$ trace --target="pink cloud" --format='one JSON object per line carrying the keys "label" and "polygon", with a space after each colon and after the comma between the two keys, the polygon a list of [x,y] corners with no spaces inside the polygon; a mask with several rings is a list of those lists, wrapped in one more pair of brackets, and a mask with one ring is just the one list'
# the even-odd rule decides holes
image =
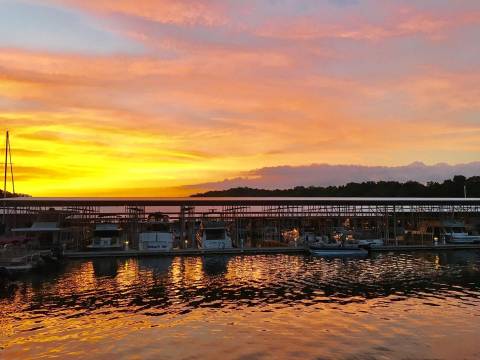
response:
{"label": "pink cloud", "polygon": [[416,162],[408,165],[388,167],[389,166],[372,166],[315,164],[304,166],[287,166],[269,167],[253,170],[241,177],[215,182],[185,186],[186,189],[221,190],[237,187],[247,187],[267,189],[284,189],[299,186],[325,186],[344,185],[350,182],[383,181],[418,181],[424,183],[431,181],[441,181],[452,178],[456,175],[463,175],[468,177],[480,175],[480,162],[474,162],[465,164],[451,165],[444,163],[429,165],[420,162]]}
{"label": "pink cloud", "polygon": [[121,14],[132,16],[141,17],[164,23],[188,25],[194,25],[198,24],[205,25],[218,25],[225,24],[226,20],[223,15],[224,6],[222,1],[217,1],[179,0],[175,1],[165,0],[142,0],[133,2],[128,0],[98,0],[90,1],[69,0],[61,2],[61,5],[70,4],[73,6],[102,15]]}

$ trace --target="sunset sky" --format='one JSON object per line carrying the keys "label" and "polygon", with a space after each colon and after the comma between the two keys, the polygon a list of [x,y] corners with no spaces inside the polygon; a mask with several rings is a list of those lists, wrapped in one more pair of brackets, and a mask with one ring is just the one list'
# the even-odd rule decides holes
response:
{"label": "sunset sky", "polygon": [[252,170],[283,165],[342,164],[397,166],[414,162],[459,164],[480,160],[480,0],[266,0],[262,1],[126,0],[0,0],[0,130],[10,129],[17,191],[34,195],[157,196],[186,195],[194,190],[193,184],[212,183],[249,174]]}

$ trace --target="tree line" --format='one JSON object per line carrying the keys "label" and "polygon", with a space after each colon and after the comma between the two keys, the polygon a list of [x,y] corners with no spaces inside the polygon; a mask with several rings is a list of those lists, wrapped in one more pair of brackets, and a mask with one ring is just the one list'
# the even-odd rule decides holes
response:
{"label": "tree line", "polygon": [[[8,198],[13,197],[29,197],[30,195],[25,194],[21,194],[17,193],[13,194],[12,193],[7,191],[6,193],[6,197]],[[4,198],[4,194],[3,190],[0,190],[0,199],[3,198]]]}
{"label": "tree line", "polygon": [[425,184],[414,181],[401,182],[393,181],[380,181],[376,182],[372,181],[357,183],[352,182],[345,185],[324,187],[318,186],[299,186],[288,189],[276,189],[272,190],[243,187],[232,188],[227,190],[208,191],[208,192],[195,194],[191,197],[427,197],[451,197],[455,198],[464,197],[465,189],[467,197],[480,197],[480,176],[476,176],[468,178],[461,175],[457,175],[450,180],[446,180],[442,182],[429,182]]}

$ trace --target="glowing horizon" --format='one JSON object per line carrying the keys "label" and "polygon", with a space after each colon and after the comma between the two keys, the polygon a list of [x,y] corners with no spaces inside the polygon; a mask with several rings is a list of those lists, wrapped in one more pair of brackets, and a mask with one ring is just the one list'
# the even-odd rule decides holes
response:
{"label": "glowing horizon", "polygon": [[479,84],[480,46],[476,40],[480,34],[480,3],[473,1],[394,1],[387,4],[379,0],[225,1],[112,1],[0,0],[0,131],[10,130],[17,191],[38,196],[67,195],[181,196],[196,192],[189,186],[235,178],[256,169],[281,165],[300,166],[316,163],[396,166],[421,161],[428,163],[465,163],[478,160],[480,149],[480,97]]}

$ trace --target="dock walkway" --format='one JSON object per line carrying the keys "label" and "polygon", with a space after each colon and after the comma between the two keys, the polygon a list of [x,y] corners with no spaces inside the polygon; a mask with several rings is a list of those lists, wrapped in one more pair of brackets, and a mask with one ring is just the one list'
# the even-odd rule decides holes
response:
{"label": "dock walkway", "polygon": [[476,250],[480,250],[480,244],[440,244],[436,245],[388,245],[375,247],[370,250],[375,251],[384,252],[399,251],[403,252],[408,251],[434,251],[457,250],[465,250],[469,249]]}
{"label": "dock walkway", "polygon": [[305,249],[300,247],[296,248],[282,247],[270,248],[246,248],[242,249],[238,248],[224,249],[178,249],[170,251],[146,251],[134,250],[112,251],[103,251],[67,252],[63,253],[66,258],[90,258],[113,257],[129,257],[152,256],[190,256],[213,255],[237,255],[248,254],[252,255],[257,254],[300,254],[305,253]]}
{"label": "dock walkway", "polygon": [[[238,248],[224,249],[178,249],[164,252],[156,251],[122,250],[124,251],[86,251],[82,252],[74,251],[69,251],[64,253],[65,258],[94,258],[117,257],[130,257],[153,256],[192,256],[215,255],[247,255],[270,254],[303,254],[307,252],[306,248],[299,247],[295,248],[285,247],[274,247],[270,248],[246,248],[242,249]],[[434,251],[457,250],[480,250],[480,244],[442,244],[440,245],[392,245],[375,247],[370,250],[373,252],[394,252],[417,251]]]}

